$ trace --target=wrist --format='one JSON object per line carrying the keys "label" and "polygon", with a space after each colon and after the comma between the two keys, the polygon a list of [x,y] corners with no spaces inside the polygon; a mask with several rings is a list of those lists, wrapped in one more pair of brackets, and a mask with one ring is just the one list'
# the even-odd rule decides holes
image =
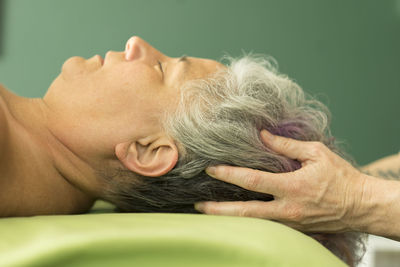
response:
{"label": "wrist", "polygon": [[362,174],[363,184],[362,188],[360,188],[360,195],[358,203],[358,213],[355,217],[357,222],[354,223],[354,230],[387,237],[397,239],[400,235],[400,227],[399,223],[400,213],[400,182],[381,179],[368,175]]}

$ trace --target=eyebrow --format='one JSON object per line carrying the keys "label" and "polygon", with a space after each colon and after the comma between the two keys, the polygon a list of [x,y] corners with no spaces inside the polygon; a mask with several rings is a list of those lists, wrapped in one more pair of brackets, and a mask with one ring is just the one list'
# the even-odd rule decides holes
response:
{"label": "eyebrow", "polygon": [[181,56],[178,60],[178,62],[184,61],[182,62],[187,62],[188,60],[186,55]]}

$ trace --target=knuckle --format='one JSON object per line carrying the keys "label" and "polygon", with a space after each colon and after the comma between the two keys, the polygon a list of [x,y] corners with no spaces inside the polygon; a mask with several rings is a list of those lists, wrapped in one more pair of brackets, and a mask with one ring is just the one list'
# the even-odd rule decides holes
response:
{"label": "knuckle", "polygon": [[243,217],[251,217],[251,215],[250,211],[246,206],[242,206],[238,212],[238,216]]}
{"label": "knuckle", "polygon": [[287,188],[288,194],[295,196],[301,193],[302,185],[300,185],[300,183],[295,180],[292,180],[291,182],[287,184]]}
{"label": "knuckle", "polygon": [[204,213],[209,214],[217,214],[218,212],[218,208],[213,205],[205,205],[204,208]]}
{"label": "knuckle", "polygon": [[245,180],[245,185],[246,189],[253,190],[258,189],[259,185],[260,187],[261,178],[260,176],[256,174],[252,174],[252,175],[247,176]]}
{"label": "knuckle", "polygon": [[289,221],[296,222],[300,222],[304,220],[304,218],[305,218],[303,209],[299,207],[291,207],[291,208],[287,210],[287,218]]}
{"label": "knuckle", "polygon": [[238,175],[238,174],[235,168],[230,166],[221,166],[218,173],[218,168],[216,173],[217,175],[217,177],[228,178],[226,179],[237,177]]}
{"label": "knuckle", "polygon": [[291,146],[291,144],[290,140],[285,138],[281,138],[280,141],[281,139],[280,146],[283,151],[285,151],[290,150]]}
{"label": "knuckle", "polygon": [[238,213],[238,216],[241,217],[247,217],[247,210],[243,208],[244,209],[240,209]]}
{"label": "knuckle", "polygon": [[311,155],[318,157],[322,155],[324,155],[323,154],[325,150],[325,145],[323,143],[319,142],[311,142],[310,145],[310,151]]}

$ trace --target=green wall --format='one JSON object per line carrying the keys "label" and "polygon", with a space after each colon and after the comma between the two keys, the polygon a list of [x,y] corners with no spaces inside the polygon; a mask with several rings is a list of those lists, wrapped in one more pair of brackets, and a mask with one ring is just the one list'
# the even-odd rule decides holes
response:
{"label": "green wall", "polygon": [[173,56],[187,55],[217,59],[226,52],[234,56],[240,55],[242,50],[272,55],[279,62],[280,70],[296,80],[306,91],[319,96],[322,101],[327,104],[333,114],[332,129],[335,136],[347,144],[346,148],[361,165],[374,159],[400,151],[400,107],[400,0],[371,1],[325,0],[280,1],[252,0],[239,1],[229,0],[115,0],[111,1],[87,0],[3,0],[2,11],[2,41],[0,59],[0,81],[17,94],[32,97],[42,96],[51,82],[59,73],[62,63],[70,56],[90,57],[96,54],[104,55],[107,50],[123,50],[126,40],[133,35],[138,35],[168,55]]}

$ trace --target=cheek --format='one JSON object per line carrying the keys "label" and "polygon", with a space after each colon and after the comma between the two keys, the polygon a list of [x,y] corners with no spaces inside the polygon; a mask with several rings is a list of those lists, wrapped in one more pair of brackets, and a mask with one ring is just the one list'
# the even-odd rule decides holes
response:
{"label": "cheek", "polygon": [[160,82],[160,76],[158,76],[155,70],[148,66],[141,64],[131,65],[125,64],[117,66],[112,66],[109,68],[102,70],[98,73],[99,75],[98,80],[102,80],[106,82],[109,87],[117,88],[122,87],[134,87],[145,86],[150,87],[148,86],[152,84],[156,84]]}
{"label": "cheek", "polygon": [[87,98],[86,104],[97,108],[114,115],[119,112],[126,112],[133,109],[144,109],[158,98],[161,91],[161,84],[155,75],[144,69],[115,68],[110,71],[104,70],[96,73],[87,81],[82,82],[86,84],[86,88],[80,93],[82,98]]}
{"label": "cheek", "polygon": [[[144,118],[146,114],[154,113],[154,109],[165,104],[165,88],[162,86],[161,79],[154,70],[149,67],[117,66],[110,66],[91,72],[85,72],[77,68],[82,63],[79,58],[75,57],[66,61],[62,75],[65,77],[59,77],[54,81],[53,90],[49,90],[48,93],[57,98],[57,105],[70,115],[75,116],[77,120],[90,122],[92,120],[104,121],[137,117]],[[65,75],[70,75],[68,79]]]}
{"label": "cheek", "polygon": [[97,73],[94,78],[94,84],[97,90],[103,91],[104,96],[114,98],[123,98],[120,100],[136,99],[140,99],[144,100],[148,97],[155,97],[156,92],[160,92],[161,80],[154,71],[150,71],[148,67],[136,68],[131,67],[129,68],[115,68],[110,71],[105,70]]}

